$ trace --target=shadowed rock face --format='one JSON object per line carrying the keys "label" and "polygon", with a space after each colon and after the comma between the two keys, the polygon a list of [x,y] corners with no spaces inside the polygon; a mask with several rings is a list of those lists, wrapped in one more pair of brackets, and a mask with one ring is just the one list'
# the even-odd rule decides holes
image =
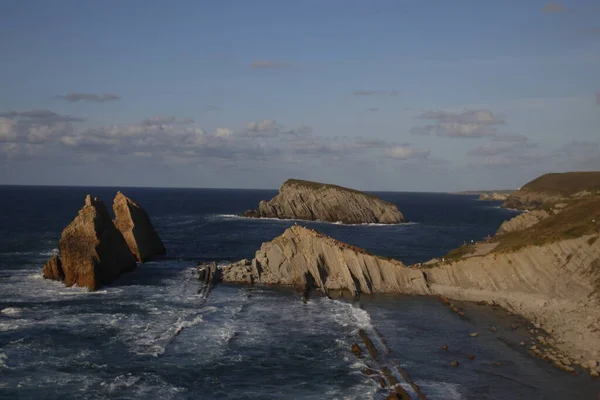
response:
{"label": "shadowed rock face", "polygon": [[56,254],[47,261],[43,268],[43,278],[48,279],[62,281],[64,280],[64,273],[62,268],[62,264],[60,259]]}
{"label": "shadowed rock face", "polygon": [[278,195],[269,201],[261,201],[257,210],[248,210],[243,214],[247,217],[254,217],[288,219],[314,220],[345,223],[349,224],[368,223],[394,224],[404,222],[404,217],[394,204],[382,200],[362,192],[334,185],[290,179],[283,184]]}
{"label": "shadowed rock face", "polygon": [[155,230],[148,215],[144,209],[120,192],[118,192],[113,203],[113,209],[115,216],[114,224],[118,230],[122,233],[129,248],[136,257],[138,261],[143,262],[148,260],[157,255],[161,255],[166,253],[164,245]]}
{"label": "shadowed rock face", "polygon": [[[92,199],[88,194],[85,200],[85,204],[71,223],[63,230],[59,244],[61,266],[64,273],[64,281],[67,286],[75,285],[94,290],[115,280],[122,272],[131,270],[136,267],[136,259],[129,249],[122,234],[116,228],[104,204],[96,198]],[[47,265],[53,262],[53,257]]]}

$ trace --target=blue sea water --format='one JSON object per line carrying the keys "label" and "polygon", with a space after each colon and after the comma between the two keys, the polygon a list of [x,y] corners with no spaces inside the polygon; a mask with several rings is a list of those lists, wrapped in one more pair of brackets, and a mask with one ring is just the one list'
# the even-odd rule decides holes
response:
{"label": "blue sea water", "polygon": [[[475,341],[467,334],[474,330],[489,330],[489,325],[506,326],[516,318],[499,311],[464,303],[471,320],[462,320],[432,297],[364,296],[356,303],[315,296],[304,305],[295,291],[284,288],[217,285],[207,299],[198,294],[199,284],[193,273],[196,264],[212,261],[223,263],[251,257],[261,244],[277,236],[297,221],[259,220],[235,216],[275,195],[277,191],[251,190],[120,188],[147,210],[168,251],[167,257],[140,265],[134,272],[121,276],[117,282],[94,293],[41,279],[41,266],[56,251],[61,231],[77,213],[87,192],[110,204],[118,188],[32,187],[0,187],[0,399],[384,399],[388,393],[362,371],[367,367],[378,368],[350,353],[350,344],[359,342],[358,329],[381,332],[392,351],[380,363],[398,362],[407,370],[429,399],[495,399],[596,398],[598,383],[585,376],[572,377],[526,355],[524,350],[510,344],[528,337],[518,332],[482,333]],[[458,245],[493,234],[502,221],[513,216],[516,212],[499,208],[499,203],[477,201],[475,196],[427,193],[385,193],[376,195],[397,205],[411,223],[399,225],[350,225],[298,222],[373,253],[396,258],[410,264],[441,256]],[[462,360],[459,369],[448,366],[453,359]],[[450,352],[439,351],[442,344],[450,345]],[[478,354],[474,361],[467,360],[466,354]]]}

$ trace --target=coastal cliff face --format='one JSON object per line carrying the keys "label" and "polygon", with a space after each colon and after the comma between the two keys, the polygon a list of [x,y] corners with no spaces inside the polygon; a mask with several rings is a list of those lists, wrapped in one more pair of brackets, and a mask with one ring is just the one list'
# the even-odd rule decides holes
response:
{"label": "coastal cliff face", "polygon": [[334,185],[290,179],[283,184],[278,195],[269,201],[261,201],[257,210],[245,211],[244,216],[253,217],[288,219],[315,220],[334,222],[340,222],[348,224],[371,223],[393,224],[405,222],[404,216],[395,205],[362,192]]}
{"label": "coastal cliff face", "polygon": [[504,208],[523,209],[535,209],[542,208],[555,203],[567,201],[572,199],[591,198],[600,197],[600,172],[569,172],[567,173],[552,173],[543,175],[526,184],[521,188],[510,195],[503,204]]}
{"label": "coastal cliff face", "polygon": [[309,290],[315,288],[327,293],[331,291],[348,291],[354,296],[362,293],[391,292],[413,294],[429,294],[429,289],[421,271],[407,268],[399,261],[371,255],[360,249],[343,243],[315,231],[299,226],[293,226],[285,231],[282,235],[269,242],[263,244],[252,261],[245,260],[222,268],[222,280],[227,282],[287,285]]}
{"label": "coastal cliff face", "polygon": [[122,234],[116,229],[104,204],[99,200],[88,195],[85,200],[85,204],[71,223],[63,230],[59,244],[60,260],[64,276],[64,281],[67,286],[75,285],[93,290],[111,282],[119,276],[122,272],[134,269],[136,265],[135,258],[129,249]]}
{"label": "coastal cliff face", "polygon": [[426,273],[431,292],[458,300],[494,302],[539,324],[555,338],[557,346],[575,358],[586,357],[600,359],[600,243],[597,234],[567,240],[563,240],[538,246],[527,246],[511,252],[492,252],[485,255],[468,257],[428,269]]}
{"label": "coastal cliff face", "polygon": [[523,225],[496,237],[490,242],[475,245],[473,251],[451,261],[446,260],[408,267],[395,260],[378,257],[309,229],[294,226],[272,241],[263,244],[251,261],[246,260],[222,268],[222,280],[228,282],[291,285],[304,289],[317,288],[327,293],[332,290],[347,290],[352,294],[386,292],[428,295],[441,295],[452,299],[493,303],[500,305],[539,324],[554,337],[557,347],[575,359],[600,359],[600,220],[600,200],[581,200],[581,201],[527,227]]}
{"label": "coastal cliff face", "polygon": [[502,224],[496,233],[496,235],[500,235],[512,232],[520,231],[528,228],[536,224],[540,221],[550,216],[548,212],[544,210],[534,210],[534,211],[521,214],[513,218],[502,223]]}
{"label": "coastal cliff face", "polygon": [[161,255],[166,253],[164,245],[155,230],[148,215],[144,209],[120,192],[118,191],[113,203],[113,209],[115,217],[114,222],[117,229],[122,233],[129,248],[136,257],[138,261],[143,262],[147,261],[157,255]]}
{"label": "coastal cliff face", "polygon": [[479,197],[479,200],[486,201],[502,201],[506,200],[509,196],[509,194],[501,193],[494,193],[496,192],[488,194],[488,193],[481,194]]}

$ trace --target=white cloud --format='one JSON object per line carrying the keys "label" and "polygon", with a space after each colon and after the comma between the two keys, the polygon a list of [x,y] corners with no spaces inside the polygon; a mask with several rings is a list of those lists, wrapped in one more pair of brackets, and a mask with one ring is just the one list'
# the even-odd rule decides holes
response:
{"label": "white cloud", "polygon": [[102,102],[119,100],[122,98],[115,94],[109,93],[105,93],[101,95],[91,93],[71,92],[64,95],[55,96],[56,98],[63,99],[69,102],[87,101],[90,102]]}
{"label": "white cloud", "polygon": [[231,138],[235,133],[233,130],[226,128],[217,128],[215,132],[215,136],[222,138],[227,139]]}
{"label": "white cloud", "polygon": [[439,136],[445,136],[459,138],[476,138],[492,136],[497,134],[495,126],[504,124],[504,120],[489,110],[483,109],[467,109],[460,112],[437,111],[435,110],[423,112],[418,118],[432,120],[436,123],[423,126],[415,126],[410,129],[410,133],[425,135],[432,133],[436,131]]}
{"label": "white cloud", "polygon": [[385,152],[386,156],[394,159],[403,160],[417,158],[425,158],[430,155],[430,151],[427,149],[421,149],[414,147],[411,145],[397,145],[387,149]]}

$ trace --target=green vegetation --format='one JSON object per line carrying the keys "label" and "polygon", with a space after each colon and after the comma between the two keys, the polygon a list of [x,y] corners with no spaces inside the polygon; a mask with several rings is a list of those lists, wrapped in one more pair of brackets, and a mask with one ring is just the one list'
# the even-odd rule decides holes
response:
{"label": "green vegetation", "polygon": [[501,252],[513,251],[529,245],[541,245],[556,242],[561,240],[572,239],[591,234],[600,234],[600,198],[593,199],[584,199],[570,202],[569,206],[557,214],[544,219],[531,227],[522,231],[518,231],[505,234],[494,239],[500,243],[494,250],[496,252]]}
{"label": "green vegetation", "polygon": [[595,171],[591,172],[578,172],[556,173],[551,173],[543,175],[529,182],[521,188],[522,191],[537,192],[552,194],[558,194],[567,197],[579,192],[586,190],[594,194],[596,191],[600,191],[600,172]]}
{"label": "green vegetation", "polygon": [[296,179],[289,179],[284,182],[283,186],[300,186],[315,190],[337,189],[340,190],[363,195],[373,198],[377,198],[376,196],[357,190],[336,185]]}

